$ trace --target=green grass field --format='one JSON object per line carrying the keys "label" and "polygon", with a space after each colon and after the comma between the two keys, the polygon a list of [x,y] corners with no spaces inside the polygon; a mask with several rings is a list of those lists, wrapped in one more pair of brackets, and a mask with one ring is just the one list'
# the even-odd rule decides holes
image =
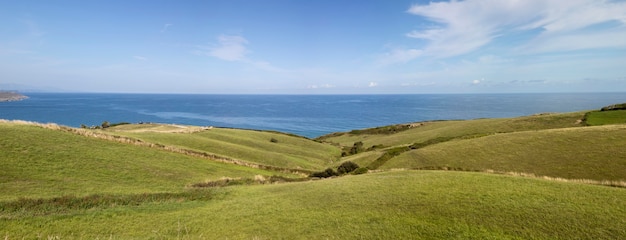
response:
{"label": "green grass field", "polygon": [[479,138],[450,141],[407,152],[387,162],[382,168],[386,169],[395,168],[413,168],[444,167],[483,171],[490,170],[512,172],[532,173],[541,176],[548,176],[572,179],[615,180],[626,180],[626,134],[626,126],[622,125],[530,131],[492,135]]}
{"label": "green grass field", "polygon": [[589,112],[586,116],[586,123],[589,125],[594,126],[612,124],[626,124],[626,110],[614,110],[610,111],[595,111]]}
{"label": "green grass field", "polygon": [[481,119],[461,121],[443,121],[425,122],[421,124],[416,124],[413,128],[393,134],[358,134],[356,135],[348,133],[323,136],[318,139],[328,142],[339,144],[342,146],[352,146],[354,142],[363,141],[365,149],[378,144],[386,146],[408,145],[425,141],[436,138],[453,138],[482,136],[490,134],[499,133],[521,131],[573,127],[584,126],[578,122],[584,118],[585,112],[578,112],[574,113],[552,114],[545,114],[515,118],[489,119]]}
{"label": "green grass field", "polygon": [[67,195],[86,195],[100,193],[149,193],[181,190],[188,184],[224,177],[252,177],[256,175],[274,175],[280,173],[215,162],[206,159],[196,158],[154,149],[81,136],[56,130],[46,129],[35,126],[0,123],[0,160],[2,164],[0,171],[0,200],[16,199],[20,197],[51,197]]}
{"label": "green grass field", "polygon": [[95,210],[87,209],[70,211],[63,214],[39,216],[25,216],[11,219],[1,218],[0,225],[4,236],[9,239],[40,237],[125,239],[131,238],[230,239],[411,239],[429,238],[444,239],[617,239],[626,237],[626,191],[615,188],[477,173],[426,171],[401,171],[361,175],[318,181],[272,185],[231,187],[214,190],[212,198],[207,200],[154,202],[132,206],[121,206]]}
{"label": "green grass field", "polygon": [[132,137],[145,141],[215,154],[248,162],[272,166],[296,169],[319,170],[330,164],[339,160],[341,150],[328,144],[319,143],[308,139],[279,133],[247,130],[218,128],[190,133],[179,133],[144,131],[135,131],[132,125],[121,125],[122,130],[118,131],[117,127],[112,129],[114,134]]}
{"label": "green grass field", "polygon": [[[122,125],[102,130],[73,129],[0,122],[0,238],[9,239],[342,239],[625,239],[626,233],[626,188],[594,185],[607,180],[622,183],[626,182],[626,125],[612,122],[614,112],[598,115],[579,113],[545,114],[516,118],[426,122],[407,127],[386,127],[335,134],[319,138],[327,143],[275,132],[156,124]],[[271,176],[295,178],[299,175],[222,162],[209,156],[213,155],[283,169],[321,170],[348,161],[377,169],[366,174],[284,183],[262,183]],[[364,142],[363,152],[341,157],[341,146],[349,147],[358,141]],[[445,169],[461,171],[399,170],[394,169]],[[496,172],[525,173],[513,176]],[[141,140],[135,141],[111,136],[120,136]],[[589,126],[594,120],[603,126]],[[199,155],[173,149],[186,149]],[[554,181],[560,177],[569,181]],[[375,150],[366,149],[378,144]],[[548,176],[553,178],[528,177]]]}

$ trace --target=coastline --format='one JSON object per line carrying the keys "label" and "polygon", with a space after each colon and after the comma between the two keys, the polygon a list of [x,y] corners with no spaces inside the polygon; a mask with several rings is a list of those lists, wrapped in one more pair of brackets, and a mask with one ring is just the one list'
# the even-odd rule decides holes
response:
{"label": "coastline", "polygon": [[19,101],[29,98],[27,96],[14,92],[6,92],[0,91],[0,102]]}

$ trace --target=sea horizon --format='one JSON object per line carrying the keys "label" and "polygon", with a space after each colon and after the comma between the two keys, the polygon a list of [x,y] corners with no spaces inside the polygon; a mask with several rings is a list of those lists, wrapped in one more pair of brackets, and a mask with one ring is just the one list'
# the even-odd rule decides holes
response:
{"label": "sea horizon", "polygon": [[16,102],[5,102],[0,104],[0,119],[32,121],[46,123],[55,123],[72,127],[100,125],[104,120],[112,123],[123,122],[135,123],[147,122],[279,131],[312,138],[331,133],[396,124],[440,120],[465,120],[481,118],[499,118],[523,116],[551,112],[570,112],[599,109],[607,105],[626,102],[626,93],[618,92],[580,93],[461,93],[401,94],[198,94],[176,93],[88,93],[80,92],[62,93],[40,92],[19,92],[30,98]]}

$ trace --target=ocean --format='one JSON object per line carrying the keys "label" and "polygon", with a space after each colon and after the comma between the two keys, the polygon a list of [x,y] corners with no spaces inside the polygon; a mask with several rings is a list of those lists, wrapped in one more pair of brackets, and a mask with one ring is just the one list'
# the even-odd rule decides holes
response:
{"label": "ocean", "polygon": [[11,102],[0,102],[0,119],[23,120],[45,123],[55,123],[72,127],[99,125],[105,120],[111,123],[126,122],[134,123],[145,122],[166,123],[281,131],[312,138],[331,133],[394,124],[434,120],[449,120],[515,117],[550,112],[568,112],[597,109],[612,104],[626,102],[626,93],[552,93],[516,94],[426,94],[404,95],[208,95],[186,94],[106,94],[84,93],[25,93],[29,98],[23,101]]}

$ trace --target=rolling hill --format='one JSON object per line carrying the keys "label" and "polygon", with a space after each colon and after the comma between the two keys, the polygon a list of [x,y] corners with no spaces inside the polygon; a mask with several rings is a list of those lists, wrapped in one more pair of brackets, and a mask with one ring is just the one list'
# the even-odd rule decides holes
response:
{"label": "rolling hill", "polygon": [[[277,132],[155,124],[130,124],[101,129],[76,129],[53,125],[0,122],[0,230],[5,239],[39,238],[58,239],[134,239],[139,238],[162,239],[318,239],[626,239],[626,157],[626,127],[624,110],[535,115],[516,118],[412,123],[332,134],[313,140]],[[321,180],[302,178],[302,174],[336,167],[347,160],[372,170],[368,174],[342,176]],[[280,179],[280,185],[266,179]],[[357,142],[364,143],[352,151]]]}

